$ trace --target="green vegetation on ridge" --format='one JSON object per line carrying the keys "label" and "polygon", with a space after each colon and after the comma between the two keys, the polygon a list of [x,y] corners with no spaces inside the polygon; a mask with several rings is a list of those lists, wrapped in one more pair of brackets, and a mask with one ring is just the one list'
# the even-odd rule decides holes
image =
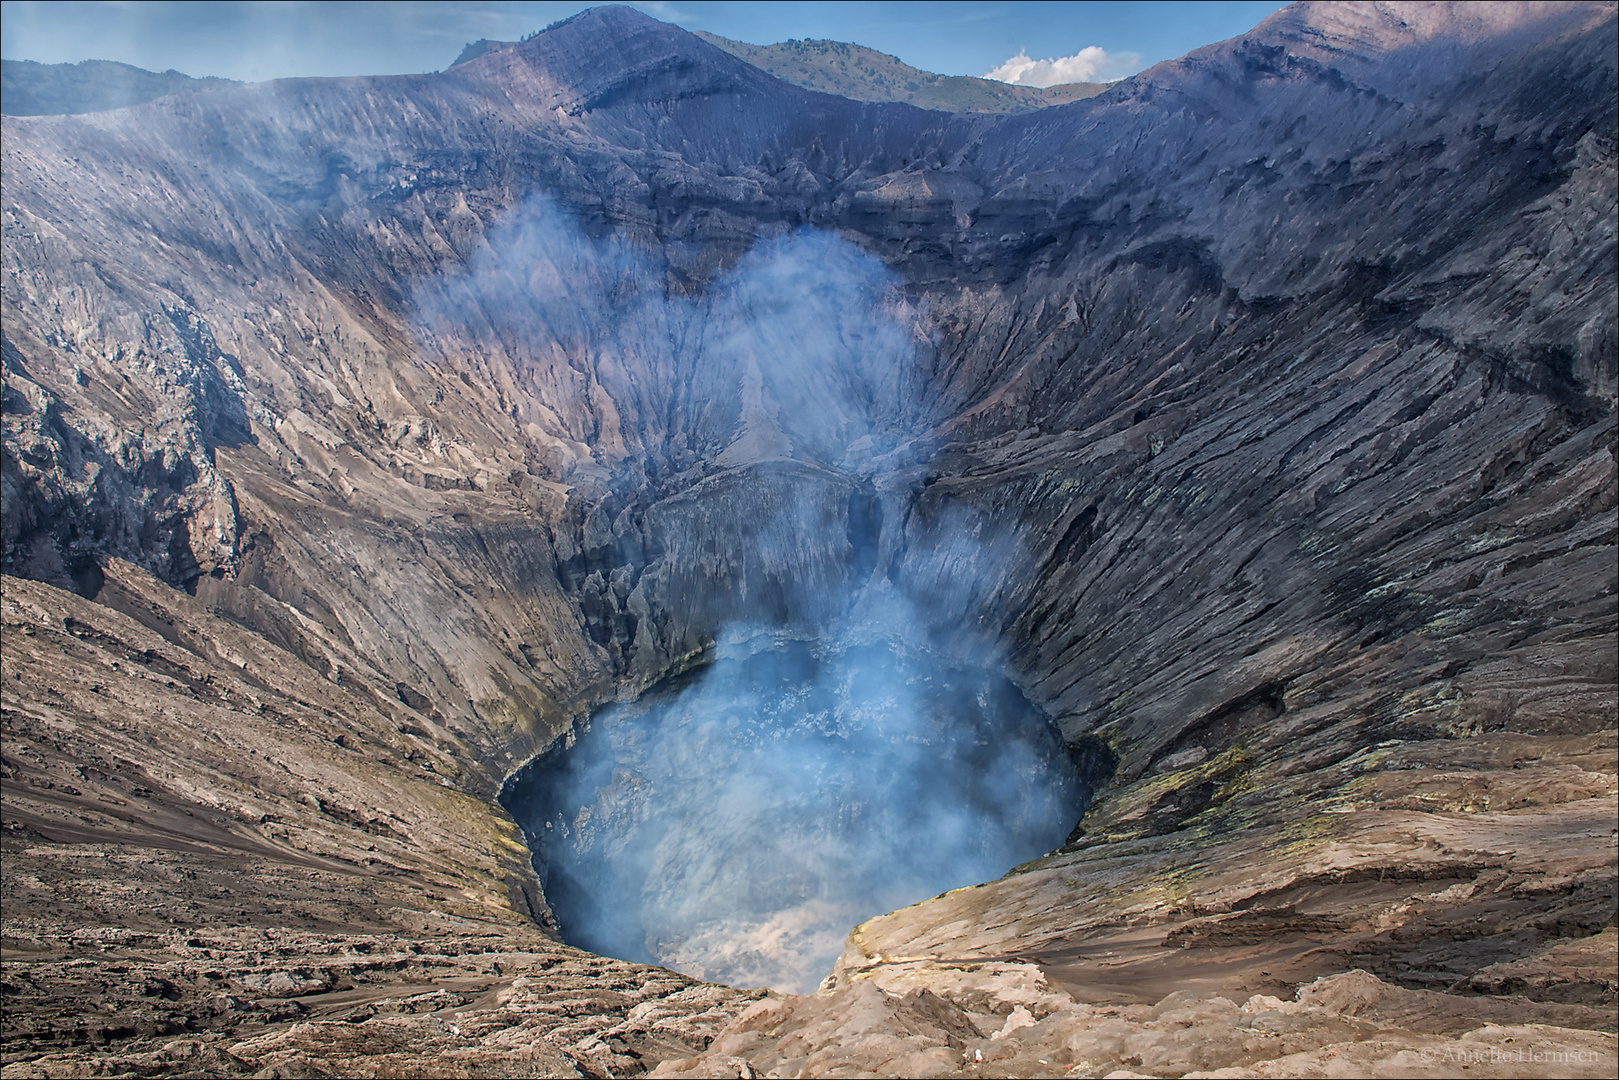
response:
{"label": "green vegetation on ridge", "polygon": [[860,45],[827,40],[791,40],[767,46],[749,45],[697,30],[697,36],[784,81],[809,89],[857,100],[905,102],[922,108],[956,112],[1022,112],[1093,96],[1107,89],[1104,83],[1073,83],[1047,88],[1029,87],[969,76],[945,76],[916,69],[891,56]]}

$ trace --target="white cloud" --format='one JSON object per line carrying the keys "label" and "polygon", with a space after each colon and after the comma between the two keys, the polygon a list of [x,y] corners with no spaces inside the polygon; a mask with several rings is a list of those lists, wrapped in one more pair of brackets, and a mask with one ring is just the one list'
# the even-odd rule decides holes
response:
{"label": "white cloud", "polygon": [[1131,52],[1110,53],[1099,46],[1087,46],[1071,56],[1036,60],[1023,50],[983,76],[988,79],[1029,86],[1044,87],[1073,82],[1102,82],[1116,80],[1139,69],[1140,56]]}

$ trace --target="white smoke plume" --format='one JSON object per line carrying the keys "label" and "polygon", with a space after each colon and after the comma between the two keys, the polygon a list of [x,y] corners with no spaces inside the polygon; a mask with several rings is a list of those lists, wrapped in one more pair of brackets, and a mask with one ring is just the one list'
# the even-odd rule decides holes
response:
{"label": "white smoke plume", "polygon": [[952,662],[917,639],[929,615],[891,594],[805,640],[774,627],[738,624],[725,633],[714,661],[682,684],[601,712],[574,745],[543,756],[502,800],[529,832],[547,893],[568,941],[609,955],[667,966],[708,980],[803,993],[813,991],[841,952],[849,929],[868,918],[955,888],[989,880],[1060,845],[1079,814],[1084,795],[1073,761],[1049,722],[994,668]]}
{"label": "white smoke plume", "polygon": [[[903,381],[920,377],[915,364],[922,340],[921,322],[886,266],[837,236],[807,229],[764,239],[696,296],[671,292],[667,269],[652,255],[615,236],[589,237],[567,211],[541,195],[522,203],[495,225],[465,266],[418,283],[412,294],[422,352],[474,368],[471,374],[507,389],[520,422],[531,425],[577,460],[669,452],[734,466],[778,457],[834,464],[876,425],[891,432],[906,421],[896,412],[913,396]],[[603,399],[625,404],[644,427],[623,430]],[[678,431],[658,426],[679,413]]]}
{"label": "white smoke plume", "polygon": [[[465,266],[414,290],[423,351],[510,383],[516,410],[586,459],[638,468],[637,455],[662,454],[750,491],[746,514],[731,519],[689,510],[717,488],[698,483],[652,508],[678,536],[708,529],[680,564],[646,572],[694,578],[684,597],[731,589],[708,666],[633,703],[604,709],[568,745],[554,747],[508,784],[501,800],[528,832],[541,878],[567,941],[625,959],[663,964],[709,980],[812,991],[837,957],[850,927],[874,915],[997,875],[1062,843],[1081,811],[1085,793],[1071,757],[1052,724],[1001,673],[996,602],[980,583],[1023,555],[1014,533],[948,508],[909,524],[904,568],[879,563],[874,532],[908,528],[875,508],[856,513],[851,492],[884,489],[883,447],[905,433],[926,375],[924,322],[882,264],[834,235],[806,230],[765,239],[693,296],[675,290],[655,256],[614,237],[592,238],[552,202],[532,200],[495,227]],[[614,431],[615,416],[635,415],[642,427]]]}

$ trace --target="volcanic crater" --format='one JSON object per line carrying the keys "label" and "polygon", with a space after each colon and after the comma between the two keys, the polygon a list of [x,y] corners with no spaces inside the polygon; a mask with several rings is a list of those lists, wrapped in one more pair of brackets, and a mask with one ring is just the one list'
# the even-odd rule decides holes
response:
{"label": "volcanic crater", "polygon": [[1417,1063],[1520,1076],[1525,1046],[1561,1075],[1613,1075],[1619,731],[1615,5],[1295,4],[1252,30],[1074,101],[1015,115],[948,113],[811,92],[638,11],[600,7],[431,75],[198,86],[124,110],[4,119],[4,1075],[1406,1075]]}

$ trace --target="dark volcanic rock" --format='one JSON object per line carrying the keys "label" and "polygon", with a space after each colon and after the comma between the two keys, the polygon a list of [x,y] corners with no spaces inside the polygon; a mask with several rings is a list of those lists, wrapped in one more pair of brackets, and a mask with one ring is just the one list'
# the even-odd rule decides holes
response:
{"label": "dark volcanic rock", "polygon": [[[1358,965],[1413,992],[1529,993],[1573,1007],[1601,997],[1572,956],[1611,948],[1612,839],[1605,831],[1558,870],[1555,837],[1612,813],[1616,589],[1615,12],[1592,5],[1293,5],[1245,36],[1161,65],[1087,100],[1011,117],[959,116],[812,94],[628,8],[597,9],[438,75],[283,82],[196,90],[117,114],[5,119],[3,561],[8,588],[44,612],[55,595],[97,634],[130,617],[166,639],[180,611],[237,627],[312,686],[300,700],[349,724],[335,739],[392,745],[385,767],[418,780],[424,753],[449,785],[483,797],[587,708],[702,661],[718,629],[737,615],[813,618],[883,589],[938,602],[937,619],[998,638],[1014,678],[1114,780],[1056,864],[862,931],[843,968],[857,982],[891,957],[984,957],[1081,947],[1086,866],[1117,875],[1089,901],[1114,932],[1140,917],[1179,943],[1315,933],[1342,946],[1333,965],[1250,988],[1269,995]],[[37,634],[7,641],[6,707],[41,726],[7,729],[7,752],[72,762],[51,724],[110,725],[90,696],[60,700],[63,675],[14,683],[12,656],[58,661]],[[1305,891],[1376,871],[1447,884],[1218,929],[1189,923],[1281,889],[1266,867],[1305,867]],[[152,729],[142,786],[190,797],[208,754],[165,746],[166,706],[119,691]],[[203,640],[185,643],[198,687],[241,666]],[[1376,831],[1383,826],[1460,854],[1438,869]],[[330,796],[311,779],[268,797],[262,815]],[[1501,872],[1524,906],[1474,910]],[[1445,911],[1497,927],[1475,948]],[[371,834],[349,821],[331,851],[363,851]],[[1242,827],[1257,839],[1223,863],[1219,844]],[[1491,853],[1523,836],[1512,866]]]}

